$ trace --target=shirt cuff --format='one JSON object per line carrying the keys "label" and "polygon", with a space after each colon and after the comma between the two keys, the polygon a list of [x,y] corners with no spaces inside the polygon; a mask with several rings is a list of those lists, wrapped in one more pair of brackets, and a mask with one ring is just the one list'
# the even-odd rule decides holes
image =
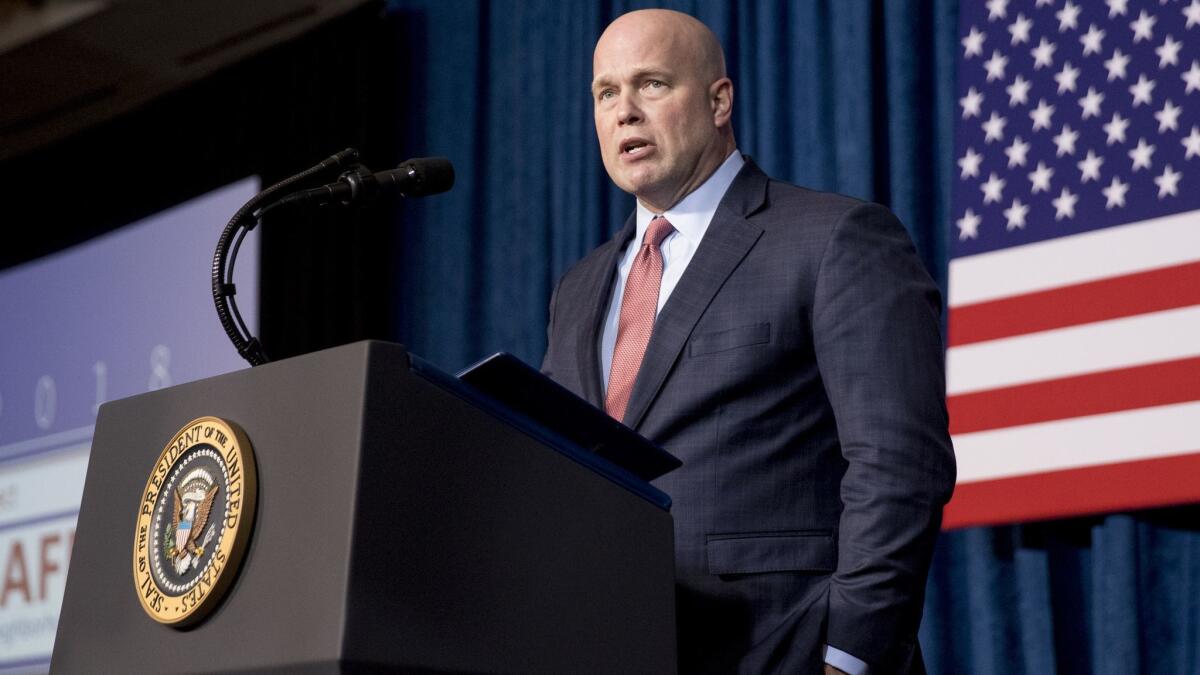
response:
{"label": "shirt cuff", "polygon": [[827,644],[825,647],[824,658],[825,663],[841,670],[851,675],[870,675],[869,667],[867,663],[858,658]]}

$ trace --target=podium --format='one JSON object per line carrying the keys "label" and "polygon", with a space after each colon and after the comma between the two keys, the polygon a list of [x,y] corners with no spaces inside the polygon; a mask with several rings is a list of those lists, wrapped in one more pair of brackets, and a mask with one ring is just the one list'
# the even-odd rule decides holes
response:
{"label": "podium", "polygon": [[[99,413],[51,667],[53,673],[142,672],[675,673],[673,526],[666,496],[641,480],[484,399],[451,377],[420,366],[398,345],[366,341],[104,404]],[[257,469],[257,506],[240,568],[208,617],[185,630],[155,622],[142,607],[134,577],[135,520],[156,459],[183,425],[205,415],[235,422],[252,445]]]}

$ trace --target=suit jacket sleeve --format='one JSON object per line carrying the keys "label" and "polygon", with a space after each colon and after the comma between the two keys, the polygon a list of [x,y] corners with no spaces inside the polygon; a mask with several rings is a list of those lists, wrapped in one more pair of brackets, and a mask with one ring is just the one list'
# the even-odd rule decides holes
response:
{"label": "suit jacket sleeve", "polygon": [[839,488],[843,506],[838,532],[838,563],[830,585],[827,643],[869,662],[873,674],[903,671],[912,657],[933,545],[940,526],[942,508],[953,488],[955,470],[944,398],[944,360],[940,332],[941,296],[916,255],[906,230],[890,212],[876,204],[861,204],[846,211],[834,228],[821,260],[812,308],[813,337],[818,367],[835,417],[841,451],[848,465]]}

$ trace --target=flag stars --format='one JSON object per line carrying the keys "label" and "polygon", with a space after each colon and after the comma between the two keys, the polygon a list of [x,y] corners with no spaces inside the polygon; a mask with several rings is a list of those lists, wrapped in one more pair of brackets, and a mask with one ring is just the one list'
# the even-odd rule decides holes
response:
{"label": "flag stars", "polygon": [[1109,8],[1108,18],[1112,18],[1119,15],[1123,16],[1127,14],[1128,8],[1127,6],[1128,0],[1106,0],[1106,3]]}
{"label": "flag stars", "polygon": [[1181,78],[1186,82],[1185,94],[1190,93],[1194,90],[1200,90],[1200,62],[1194,60],[1189,70],[1181,74]]}
{"label": "flag stars", "polygon": [[1114,112],[1112,119],[1109,123],[1103,125],[1103,129],[1107,135],[1107,145],[1111,145],[1116,142],[1124,143],[1126,140],[1126,131],[1130,123],[1128,119],[1122,118],[1119,114]]}
{"label": "flag stars", "polygon": [[1011,168],[1015,166],[1025,166],[1027,161],[1027,155],[1030,148],[1030,144],[1021,140],[1020,136],[1016,136],[1013,141],[1004,151],[1008,158],[1008,162],[1007,166]]}
{"label": "flag stars", "polygon": [[1104,158],[1100,156],[1096,156],[1094,152],[1089,149],[1085,158],[1076,164],[1081,173],[1081,183],[1086,183],[1090,180],[1094,180],[1098,182],[1100,178],[1100,167],[1104,162]]}
{"label": "flag stars", "polygon": [[1139,75],[1137,83],[1129,87],[1129,91],[1133,97],[1133,108],[1143,104],[1149,105],[1152,101],[1152,93],[1156,84],[1154,80],[1146,78],[1144,74]]}
{"label": "flag stars", "polygon": [[1155,146],[1146,143],[1145,138],[1139,138],[1137,146],[1129,151],[1128,154],[1132,161],[1132,171],[1136,172],[1141,168],[1150,169],[1152,156],[1155,150]]}
{"label": "flag stars", "polygon": [[1022,75],[1017,74],[1012,84],[1006,87],[1005,90],[1009,95],[1010,99],[1009,103],[1010,107],[1020,104],[1024,105],[1028,103],[1028,94],[1032,85],[1029,81],[1024,79]]}
{"label": "flag stars", "polygon": [[1097,92],[1094,87],[1089,87],[1086,96],[1080,98],[1078,102],[1082,109],[1081,118],[1085,120],[1091,117],[1100,117],[1100,106],[1104,98],[1103,93]]}
{"label": "flag stars", "polygon": [[1059,32],[1064,32],[1069,29],[1073,30],[1078,28],[1078,18],[1080,11],[1080,7],[1067,0],[1063,8],[1054,14],[1059,21]]}
{"label": "flag stars", "polygon": [[1038,70],[1044,67],[1052,67],[1053,63],[1053,56],[1057,46],[1043,37],[1040,41],[1038,46],[1032,49],[1031,53],[1034,58],[1034,69]]}
{"label": "flag stars", "polygon": [[974,56],[982,56],[983,44],[986,38],[986,34],[977,30],[975,26],[972,26],[968,35],[960,41],[964,49],[964,58],[969,59]]}
{"label": "flag stars", "polygon": [[1080,69],[1072,67],[1071,63],[1067,61],[1059,72],[1054,75],[1054,79],[1058,84],[1057,94],[1062,94],[1068,91],[1075,92],[1077,80],[1080,73]]}
{"label": "flag stars", "polygon": [[1200,0],[1192,0],[1191,4],[1182,10],[1182,12],[1186,18],[1186,28],[1189,29],[1194,25],[1200,25]]}
{"label": "flag stars", "polygon": [[1107,81],[1111,82],[1116,79],[1125,79],[1127,75],[1127,67],[1130,60],[1130,56],[1123,54],[1120,49],[1114,49],[1112,57],[1104,62],[1105,67],[1108,72]]}
{"label": "flag stars", "polygon": [[1003,190],[1006,185],[1006,181],[998,176],[995,172],[989,174],[989,179],[979,186],[984,195],[984,205],[1002,200],[1002,194]]}
{"label": "flag stars", "polygon": [[1128,183],[1124,183],[1115,175],[1109,185],[1101,190],[1106,199],[1106,210],[1110,210],[1115,207],[1125,207],[1125,197],[1129,187]]}
{"label": "flag stars", "polygon": [[966,154],[956,161],[961,170],[960,178],[965,179],[969,177],[978,177],[980,165],[984,155],[976,153],[972,148],[968,148]]}
{"label": "flag stars", "polygon": [[1011,231],[1015,229],[1025,227],[1025,220],[1029,210],[1029,206],[1022,203],[1019,198],[1014,198],[1011,206],[1003,211],[1007,221],[1007,230]]}
{"label": "flag stars", "polygon": [[1099,29],[1095,24],[1091,24],[1087,33],[1080,37],[1080,41],[1083,46],[1083,55],[1087,56],[1091,54],[1100,54],[1102,50],[1102,41],[1106,34],[1104,30]]}
{"label": "flag stars", "polygon": [[994,50],[991,58],[983,63],[987,73],[987,81],[991,82],[995,80],[1003,80],[1005,76],[1005,69],[1009,61],[1008,57],[1004,56],[999,50]]}
{"label": "flag stars", "polygon": [[1186,147],[1185,160],[1195,156],[1200,156],[1200,128],[1193,126],[1189,135],[1180,141]]}
{"label": "flag stars", "polygon": [[982,123],[982,128],[985,133],[985,142],[990,143],[993,141],[1002,141],[1004,137],[1004,128],[1007,123],[1006,118],[999,116],[997,112],[993,111],[988,120]]}
{"label": "flag stars", "polygon": [[978,228],[981,222],[980,216],[974,213],[972,209],[968,208],[962,217],[955,222],[959,230],[959,240],[962,241],[969,239],[974,239],[978,237]]}
{"label": "flag stars", "polygon": [[1181,107],[1174,106],[1168,98],[1164,103],[1164,107],[1160,110],[1154,113],[1154,117],[1159,121],[1158,132],[1161,134],[1168,130],[1178,130],[1178,120],[1179,116],[1182,111]]}
{"label": "flag stars", "polygon": [[1011,45],[1015,45],[1029,42],[1029,33],[1033,22],[1021,13],[1019,13],[1014,23],[1008,27],[1008,31],[1011,35]]}
{"label": "flag stars", "polygon": [[1133,39],[1134,45],[1143,40],[1149,41],[1153,39],[1153,27],[1157,20],[1155,16],[1149,15],[1144,9],[1139,14],[1139,18],[1129,24],[1134,33]]}
{"label": "flag stars", "polygon": [[983,94],[979,92],[972,85],[964,97],[958,100],[963,109],[962,119],[967,119],[980,116],[982,103],[984,98]]}
{"label": "flag stars", "polygon": [[1155,183],[1159,188],[1158,197],[1160,200],[1167,196],[1178,196],[1178,184],[1182,176],[1180,172],[1174,172],[1169,164],[1164,167],[1163,173],[1153,179]]}
{"label": "flag stars", "polygon": [[1178,55],[1184,43],[1173,40],[1172,36],[1167,35],[1162,45],[1156,48],[1155,52],[1159,57],[1159,68],[1162,69],[1169,65],[1178,65]]}
{"label": "flag stars", "polygon": [[1028,174],[1028,177],[1031,182],[1031,192],[1034,194],[1041,192],[1048,192],[1050,188],[1050,180],[1054,173],[1053,168],[1047,167],[1044,163],[1039,161],[1036,170]]}
{"label": "flag stars", "polygon": [[988,21],[994,21],[998,19],[1005,19],[1007,15],[1007,7],[1009,0],[987,0],[986,7],[989,12]]}
{"label": "flag stars", "polygon": [[1078,200],[1078,195],[1072,194],[1067,187],[1063,186],[1059,196],[1051,201],[1056,210],[1055,219],[1057,221],[1066,218],[1073,218],[1075,214],[1075,206]]}
{"label": "flag stars", "polygon": [[1076,131],[1072,130],[1069,125],[1064,124],[1060,133],[1052,138],[1056,146],[1056,156],[1061,157],[1064,155],[1073,155],[1075,151],[1075,144],[1080,134]]}
{"label": "flag stars", "polygon": [[1029,113],[1033,123],[1032,128],[1034,132],[1040,129],[1049,129],[1051,125],[1051,118],[1055,110],[1054,105],[1048,105],[1044,99],[1040,99],[1036,108]]}

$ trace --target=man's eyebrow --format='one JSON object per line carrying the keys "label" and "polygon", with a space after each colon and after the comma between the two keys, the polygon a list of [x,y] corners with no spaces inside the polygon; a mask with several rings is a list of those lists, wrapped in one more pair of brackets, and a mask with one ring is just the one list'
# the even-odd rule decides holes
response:
{"label": "man's eyebrow", "polygon": [[656,68],[645,68],[634,71],[635,79],[644,79],[648,78],[665,79],[663,80],[670,79],[670,74],[668,71]]}

